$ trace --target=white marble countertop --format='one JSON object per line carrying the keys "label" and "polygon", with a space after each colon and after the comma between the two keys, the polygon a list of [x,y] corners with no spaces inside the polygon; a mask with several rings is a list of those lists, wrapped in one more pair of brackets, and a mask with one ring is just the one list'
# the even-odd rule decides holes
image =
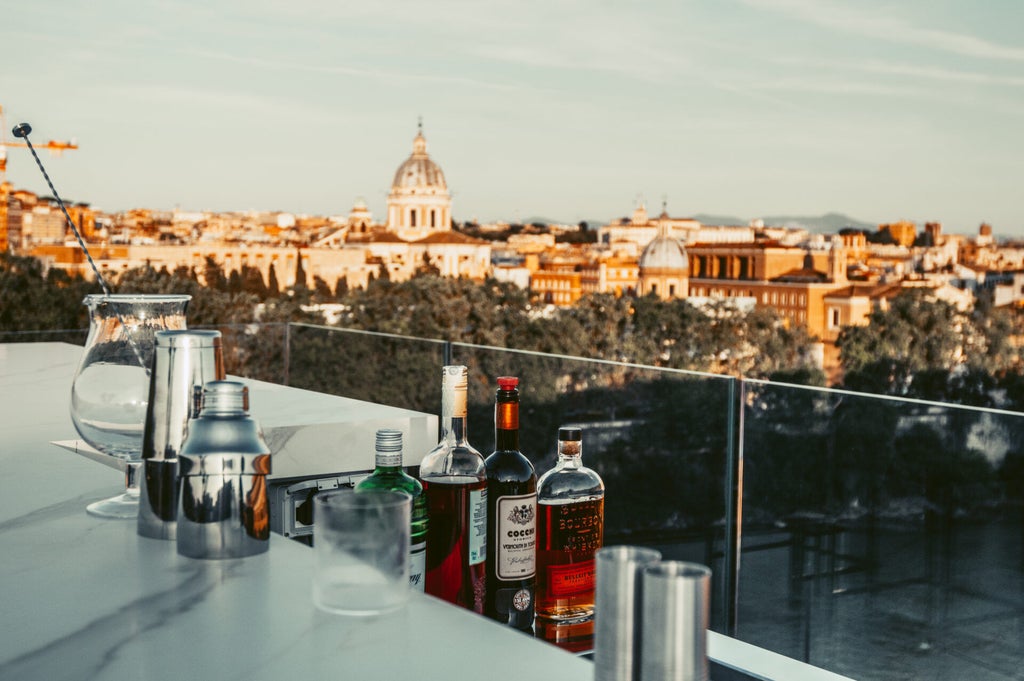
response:
{"label": "white marble countertop", "polygon": [[331,616],[316,611],[310,597],[312,554],[307,547],[273,534],[268,554],[231,561],[202,561],[178,557],[173,543],[137,537],[134,522],[96,520],[85,513],[86,504],[119,492],[124,482],[118,472],[48,443],[77,437],[67,411],[70,382],[82,349],[62,343],[0,344],[0,614],[0,679],[31,680],[242,679],[439,679],[591,679],[591,663],[435,599],[415,593],[407,609],[392,615],[366,619]]}
{"label": "white marble countertop", "polygon": [[[235,561],[199,561],[178,556],[173,543],[137,537],[133,522],[99,520],[84,513],[87,504],[120,492],[124,480],[117,471],[49,443],[78,438],[67,414],[70,383],[82,348],[58,343],[0,344],[0,652],[0,679],[35,680],[235,679],[247,681],[293,679],[477,679],[523,681],[539,679],[590,680],[593,674],[592,663],[433,598],[415,593],[407,609],[388,616],[361,619],[326,615],[312,607],[310,594],[312,555],[307,547],[272,533],[269,553]],[[724,666],[757,671],[755,678],[817,681],[836,680],[840,677],[709,631],[709,653]]]}

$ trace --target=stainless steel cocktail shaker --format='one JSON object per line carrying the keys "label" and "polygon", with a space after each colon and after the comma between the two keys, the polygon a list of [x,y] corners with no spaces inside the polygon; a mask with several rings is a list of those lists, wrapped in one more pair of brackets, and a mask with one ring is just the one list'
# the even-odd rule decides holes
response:
{"label": "stainless steel cocktail shaker", "polygon": [[197,391],[206,382],[225,378],[220,331],[211,330],[170,330],[156,332],[153,364],[150,378],[149,395],[143,439],[139,513],[137,523],[138,534],[146,537],[171,540],[175,538],[178,497],[178,456],[184,442],[189,420],[198,415]]}
{"label": "stainless steel cocktail shaker", "polygon": [[181,489],[178,512],[177,553],[194,558],[236,558],[264,552],[269,546],[269,510],[265,476],[271,472],[271,455],[257,423],[248,413],[248,389],[243,383],[234,381],[214,381],[206,384],[202,392],[202,408],[198,417],[190,423],[188,435],[179,457]]}

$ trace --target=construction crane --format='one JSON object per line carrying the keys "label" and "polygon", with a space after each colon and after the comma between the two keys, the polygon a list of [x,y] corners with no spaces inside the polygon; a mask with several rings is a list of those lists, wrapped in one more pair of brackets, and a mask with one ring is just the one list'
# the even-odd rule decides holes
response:
{"label": "construction crane", "polygon": [[[0,104],[0,185],[6,181],[6,164],[7,160],[6,149],[10,147],[28,147],[27,143],[20,141],[7,141],[6,134],[8,129],[2,106]],[[53,156],[59,156],[66,150],[74,150],[79,148],[76,142],[73,138],[71,141],[49,140],[48,142],[40,144],[33,144],[38,149],[48,149]]]}

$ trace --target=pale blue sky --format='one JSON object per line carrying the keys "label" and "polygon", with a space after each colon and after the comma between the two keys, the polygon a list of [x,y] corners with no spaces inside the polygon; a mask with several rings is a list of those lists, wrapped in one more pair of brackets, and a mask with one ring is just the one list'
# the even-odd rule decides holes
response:
{"label": "pale blue sky", "polygon": [[[112,210],[140,207],[224,210],[261,209],[328,214],[346,213],[360,195],[381,219],[393,172],[410,152],[418,115],[422,115],[430,153],[443,168],[454,196],[455,219],[511,219],[539,215],[570,221],[628,215],[638,193],[656,210],[665,194],[672,215],[714,213],[749,217],[839,211],[867,221],[939,220],[952,232],[974,232],[985,219],[1001,234],[1024,234],[1024,3],[1019,0],[742,0],[615,3],[518,0],[508,2],[292,0],[206,1],[0,0],[0,103],[7,113],[7,130],[24,119],[34,126],[33,140],[76,137],[81,148],[46,163],[61,195]],[[9,150],[8,178],[17,186],[47,192],[26,150]]]}

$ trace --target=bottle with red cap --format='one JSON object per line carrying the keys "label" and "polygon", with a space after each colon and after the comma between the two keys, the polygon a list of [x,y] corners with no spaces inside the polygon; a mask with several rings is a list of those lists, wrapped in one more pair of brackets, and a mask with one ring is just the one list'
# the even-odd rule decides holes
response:
{"label": "bottle with red cap", "polygon": [[487,616],[523,631],[533,631],[536,558],[536,534],[537,478],[533,465],[519,450],[519,380],[515,377],[499,377],[495,410],[495,451],[485,459],[487,482],[488,522],[487,545],[487,585],[484,611]]}

